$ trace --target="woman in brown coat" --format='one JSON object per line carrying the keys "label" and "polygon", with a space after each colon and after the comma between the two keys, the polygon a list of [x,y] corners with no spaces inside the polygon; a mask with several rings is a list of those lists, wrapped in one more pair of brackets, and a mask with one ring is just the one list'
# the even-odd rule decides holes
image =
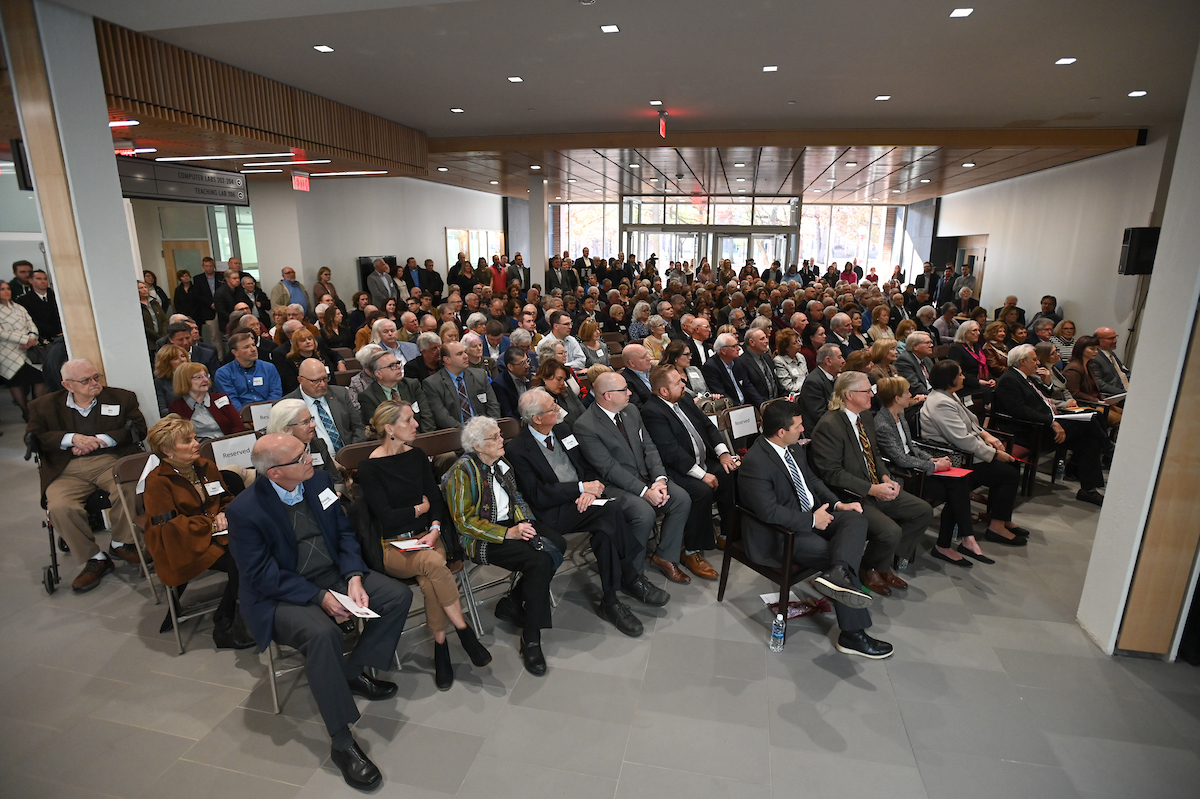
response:
{"label": "woman in brown coat", "polygon": [[[247,633],[234,631],[238,585],[237,567],[228,551],[228,524],[223,511],[234,498],[227,489],[215,464],[200,458],[193,423],[171,413],[148,431],[148,444],[162,462],[146,476],[144,498],[146,517],[145,541],[154,559],[156,573],[164,585],[174,587],[179,597],[187,583],[209,569],[224,571],[229,577],[224,594],[215,612],[213,637],[217,648],[249,648],[255,644]],[[171,622],[169,615],[160,631],[170,630]]]}

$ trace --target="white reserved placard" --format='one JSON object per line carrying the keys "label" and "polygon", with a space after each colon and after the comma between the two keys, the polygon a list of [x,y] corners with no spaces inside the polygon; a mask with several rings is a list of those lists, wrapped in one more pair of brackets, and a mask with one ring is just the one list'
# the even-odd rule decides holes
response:
{"label": "white reserved placard", "polygon": [[758,428],[753,407],[746,407],[730,411],[729,416],[731,435],[735,439],[754,434],[758,432]]}
{"label": "white reserved placard", "polygon": [[253,429],[256,431],[262,431],[266,429],[273,405],[264,404],[262,405],[255,405],[251,407],[252,413]]}
{"label": "white reserved placard", "polygon": [[231,466],[237,466],[243,468],[252,468],[251,452],[257,439],[255,435],[242,435],[234,437],[214,440],[211,442],[213,450],[213,459],[218,469],[225,469]]}

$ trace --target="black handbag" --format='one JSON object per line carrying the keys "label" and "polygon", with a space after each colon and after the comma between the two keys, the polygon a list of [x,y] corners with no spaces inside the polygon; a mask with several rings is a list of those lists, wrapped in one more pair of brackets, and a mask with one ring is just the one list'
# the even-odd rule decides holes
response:
{"label": "black handbag", "polygon": [[29,348],[24,351],[31,364],[38,365],[42,365],[45,361],[47,355],[51,345],[48,343],[40,343]]}

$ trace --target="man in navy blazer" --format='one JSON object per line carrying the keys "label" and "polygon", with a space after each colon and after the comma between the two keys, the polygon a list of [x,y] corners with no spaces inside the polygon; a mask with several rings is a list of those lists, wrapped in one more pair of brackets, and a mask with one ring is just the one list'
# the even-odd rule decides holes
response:
{"label": "man in navy blazer", "polygon": [[757,407],[762,404],[765,400],[753,384],[746,372],[745,365],[737,359],[740,351],[736,336],[726,333],[718,336],[714,345],[715,357],[709,358],[701,370],[709,389],[714,393],[718,393],[734,401],[736,405],[750,404]]}
{"label": "man in navy blazer", "polygon": [[[239,593],[242,617],[261,651],[274,640],[304,653],[307,680],[332,740],[332,757],[350,786],[367,790],[381,783],[381,773],[356,744],[349,727],[360,718],[352,695],[356,694],[376,701],[396,695],[397,685],[369,676],[365,669],[390,669],[413,596],[408,586],[370,570],[362,559],[356,533],[333,488],[332,480],[325,471],[314,472],[311,456],[302,442],[288,434],[269,434],[255,444],[250,458],[260,477],[227,508],[230,547],[241,578]],[[348,609],[333,594],[347,595],[352,603],[380,614],[366,621],[362,635],[350,656],[343,657],[344,636],[340,624],[352,618]]]}

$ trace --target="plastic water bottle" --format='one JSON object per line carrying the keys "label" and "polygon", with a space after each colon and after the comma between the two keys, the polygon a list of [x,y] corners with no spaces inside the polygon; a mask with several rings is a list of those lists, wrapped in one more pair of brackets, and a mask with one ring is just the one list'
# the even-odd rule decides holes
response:
{"label": "plastic water bottle", "polygon": [[1057,458],[1055,463],[1054,472],[1054,483],[1060,483],[1063,481],[1065,472],[1065,459],[1061,458]]}
{"label": "plastic water bottle", "polygon": [[785,619],[783,614],[777,614],[772,624],[769,646],[772,652],[782,652],[784,647]]}

